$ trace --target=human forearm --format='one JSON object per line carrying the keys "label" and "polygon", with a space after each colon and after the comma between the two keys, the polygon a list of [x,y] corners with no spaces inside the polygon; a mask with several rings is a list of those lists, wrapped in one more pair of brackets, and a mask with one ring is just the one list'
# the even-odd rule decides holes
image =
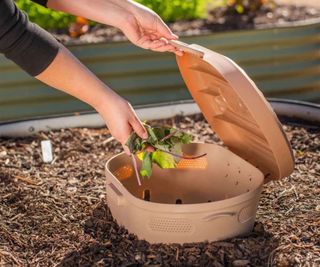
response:
{"label": "human forearm", "polygon": [[[47,3],[47,7],[57,10],[66,12],[74,15],[81,16],[94,21],[116,27],[128,22],[128,16],[131,16],[129,12],[125,9],[117,4],[116,5],[117,1],[107,0],[72,0],[74,1],[66,0],[49,0]],[[127,1],[119,0],[119,2],[125,2]]]}
{"label": "human forearm", "polygon": [[119,28],[132,43],[142,48],[161,52],[165,52],[167,51],[176,53],[176,54],[181,56],[182,52],[177,50],[174,46],[170,45],[167,40],[179,38],[173,34],[169,28],[155,12],[148,8],[134,1],[128,0],[79,0],[75,1],[65,0],[49,0],[48,6],[54,9],[61,10],[76,15],[82,16],[92,20]]}
{"label": "human forearm", "polygon": [[125,145],[125,143],[131,132],[133,130],[141,137],[146,138],[147,136],[146,131],[137,117],[134,111],[129,103],[113,91],[101,81],[88,69],[81,63],[65,48],[62,45],[56,57],[46,70],[45,70],[35,78],[55,88],[65,92],[87,103],[96,109],[104,119],[111,133],[123,146],[127,153],[129,153]]}
{"label": "human forearm", "polygon": [[103,83],[81,63],[65,48],[61,44],[58,54],[48,68],[46,69],[35,78],[55,88],[65,92],[87,103],[96,109],[99,109],[106,99],[109,99],[115,95],[115,93]]}
{"label": "human forearm", "polygon": [[[133,129],[140,136],[146,138],[146,131],[129,103],[114,92],[73,56],[65,47],[60,44],[48,33],[34,24],[29,22],[26,15],[17,8],[12,0],[0,0],[0,53],[4,53],[6,57],[12,60],[31,75],[36,77],[39,80],[55,88],[65,92],[87,103],[96,109],[104,119],[111,133],[123,146],[126,150],[125,142]],[[34,0],[35,2],[45,5],[47,1]]]}

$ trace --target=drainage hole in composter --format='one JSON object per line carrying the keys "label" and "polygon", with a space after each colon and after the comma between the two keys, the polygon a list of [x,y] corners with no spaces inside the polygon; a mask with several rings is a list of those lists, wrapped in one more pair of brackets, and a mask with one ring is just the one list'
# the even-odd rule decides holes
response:
{"label": "drainage hole in composter", "polygon": [[143,192],[143,200],[148,201],[150,201],[151,197],[150,190],[149,189],[145,189]]}
{"label": "drainage hole in composter", "polygon": [[270,177],[271,173],[267,173],[266,175],[265,173],[265,177],[266,179]]}
{"label": "drainage hole in composter", "polygon": [[209,202],[213,202],[210,200],[206,201]]}
{"label": "drainage hole in composter", "polygon": [[176,204],[182,204],[182,200],[180,199],[176,199]]}

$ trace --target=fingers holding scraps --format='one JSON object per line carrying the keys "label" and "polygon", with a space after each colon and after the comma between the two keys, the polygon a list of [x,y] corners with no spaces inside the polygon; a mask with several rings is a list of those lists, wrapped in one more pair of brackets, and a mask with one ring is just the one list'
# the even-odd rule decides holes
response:
{"label": "fingers holding scraps", "polygon": [[134,131],[135,131],[137,135],[143,139],[147,139],[148,138],[148,134],[145,128],[141,122],[141,121],[136,117],[131,120],[133,121],[130,121],[131,126]]}

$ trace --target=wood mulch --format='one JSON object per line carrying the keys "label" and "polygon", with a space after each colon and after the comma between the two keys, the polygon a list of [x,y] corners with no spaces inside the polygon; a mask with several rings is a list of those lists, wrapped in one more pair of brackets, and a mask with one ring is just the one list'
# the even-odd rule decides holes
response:
{"label": "wood mulch", "polygon": [[[121,151],[121,147],[110,135],[107,129],[67,129],[38,134],[32,137],[15,139],[0,139],[0,266],[320,266],[320,130],[289,126],[283,126],[294,149],[296,164],[294,173],[281,181],[271,182],[265,185],[258,210],[254,231],[246,236],[218,242],[177,245],[150,244],[130,234],[113,220],[105,200],[105,180],[104,167],[108,157]],[[209,143],[219,141],[201,115],[189,117],[181,117],[153,123],[167,123],[194,134],[198,140]],[[54,150],[54,161],[50,164],[43,163],[40,150],[40,141],[48,139],[52,141]]]}

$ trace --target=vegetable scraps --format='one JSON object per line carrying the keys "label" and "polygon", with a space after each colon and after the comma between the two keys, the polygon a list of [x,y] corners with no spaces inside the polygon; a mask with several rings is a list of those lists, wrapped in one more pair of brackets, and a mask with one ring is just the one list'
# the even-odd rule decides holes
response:
{"label": "vegetable scraps", "polygon": [[[152,168],[153,164],[157,164],[159,167],[164,169],[176,167],[181,158],[190,159],[196,159],[207,155],[203,154],[198,156],[185,156],[182,152],[182,145],[191,143],[194,137],[191,135],[180,131],[171,127],[152,127],[145,123],[144,125],[148,133],[148,139],[141,139],[135,132],[131,134],[126,143],[131,153],[131,156],[137,179],[139,185],[141,185],[140,176],[150,178],[152,174]],[[137,163],[134,155],[136,155],[138,159],[142,161],[140,172],[138,172]]]}

